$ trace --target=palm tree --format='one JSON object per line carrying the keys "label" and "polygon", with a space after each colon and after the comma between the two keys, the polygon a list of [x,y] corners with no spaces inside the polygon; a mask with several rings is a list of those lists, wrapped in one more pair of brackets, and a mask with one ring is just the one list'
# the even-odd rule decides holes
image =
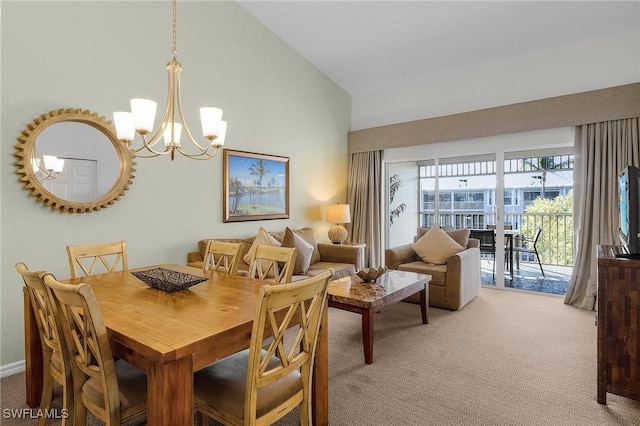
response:
{"label": "palm tree", "polygon": [[542,186],[541,191],[541,198],[545,198],[545,191],[547,171],[556,169],[565,169],[570,167],[573,162],[572,158],[567,161],[558,161],[560,157],[548,156],[544,157],[537,157],[523,160],[523,169],[528,170],[541,171],[541,175],[539,177]]}
{"label": "palm tree", "polygon": [[238,201],[241,196],[245,191],[245,187],[239,179],[235,178],[229,178],[229,195],[232,200],[231,213],[237,213]]}
{"label": "palm tree", "polygon": [[261,159],[251,165],[249,169],[251,175],[257,176],[256,182],[258,187],[260,204],[262,203],[261,193],[262,187],[262,178],[267,174],[271,173],[266,162]]}
{"label": "palm tree", "polygon": [[[401,186],[402,186],[402,182],[398,174],[394,174],[394,175],[390,177],[389,193],[390,195],[390,205],[392,204],[396,193]],[[406,210],[406,204],[402,203],[396,208],[390,211],[390,215],[389,219],[391,224],[392,226],[394,217],[399,217],[400,214]]]}

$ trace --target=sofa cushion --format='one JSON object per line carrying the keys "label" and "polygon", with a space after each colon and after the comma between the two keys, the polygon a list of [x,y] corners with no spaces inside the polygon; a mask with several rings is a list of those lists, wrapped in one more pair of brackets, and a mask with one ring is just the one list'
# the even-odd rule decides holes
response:
{"label": "sofa cushion", "polygon": [[310,262],[311,266],[321,260],[320,254],[315,237],[314,230],[310,227],[305,227],[292,231],[304,239],[308,243],[313,247],[313,250]]}
{"label": "sofa cushion", "polygon": [[287,227],[284,233],[281,244],[282,247],[286,247],[297,248],[298,250],[294,267],[293,274],[300,275],[305,275],[310,265],[314,247],[306,241],[299,235]]}
{"label": "sofa cushion", "polygon": [[410,246],[424,262],[434,264],[445,264],[451,256],[464,250],[464,247],[457,242],[438,226],[438,224],[434,224],[424,235]]}
{"label": "sofa cushion", "polygon": [[[463,247],[467,248],[470,235],[470,229],[466,228],[460,229],[444,229],[445,232]],[[417,231],[416,241],[424,235],[430,228],[419,227]]]}
{"label": "sofa cushion", "polygon": [[280,246],[280,243],[264,229],[265,228],[260,227],[251,247],[243,259],[249,266],[251,261],[251,260],[254,255],[258,245],[263,245]]}
{"label": "sofa cushion", "polygon": [[435,285],[444,286],[446,282],[447,265],[440,265],[430,264],[420,261],[414,261],[416,262],[405,263],[397,266],[397,270],[428,274],[432,276],[432,279],[430,281],[430,285]]}

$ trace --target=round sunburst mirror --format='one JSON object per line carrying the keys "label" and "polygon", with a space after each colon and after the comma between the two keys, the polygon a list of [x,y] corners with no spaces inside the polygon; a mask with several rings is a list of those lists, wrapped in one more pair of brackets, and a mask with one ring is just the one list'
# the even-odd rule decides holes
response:
{"label": "round sunburst mirror", "polygon": [[134,178],[134,161],[126,147],[117,139],[113,125],[102,116],[87,110],[69,108],[51,111],[36,118],[24,129],[19,137],[14,152],[16,171],[23,188],[39,201],[55,210],[71,213],[88,213],[106,208],[122,197]]}

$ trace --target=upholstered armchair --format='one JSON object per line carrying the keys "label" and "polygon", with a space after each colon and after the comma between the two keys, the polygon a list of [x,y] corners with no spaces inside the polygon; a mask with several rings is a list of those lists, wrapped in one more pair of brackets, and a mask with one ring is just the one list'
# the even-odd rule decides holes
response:
{"label": "upholstered armchair", "polygon": [[[435,307],[452,310],[459,310],[478,295],[481,285],[479,240],[469,238],[470,231],[466,229],[443,231],[457,243],[457,249],[453,249],[454,254],[444,253],[444,246],[441,241],[435,240],[431,242],[427,240],[421,240],[422,246],[433,252],[441,252],[439,258],[433,263],[425,262],[416,251],[423,253],[416,244],[427,232],[428,228],[418,228],[418,234],[414,239],[414,243],[387,249],[385,253],[385,264],[387,268],[428,274],[432,276],[429,287],[429,305]],[[412,297],[408,301],[419,303],[418,298]]]}

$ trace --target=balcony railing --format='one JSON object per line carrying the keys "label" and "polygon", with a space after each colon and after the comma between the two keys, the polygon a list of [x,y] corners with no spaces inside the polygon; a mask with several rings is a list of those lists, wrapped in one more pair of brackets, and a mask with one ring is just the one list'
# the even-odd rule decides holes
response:
{"label": "balcony railing", "polygon": [[[513,229],[521,231],[513,242],[524,247],[533,249],[533,239],[537,228],[542,228],[541,235],[537,244],[537,248],[543,264],[564,266],[573,266],[573,219],[570,213],[507,213],[504,219],[505,225],[511,225]],[[485,213],[441,212],[437,221],[441,227],[484,229],[490,224],[495,224],[495,218],[493,214]],[[430,213],[422,213],[422,223],[425,227],[434,222],[434,215]],[[534,254],[520,253],[520,262],[536,262]]]}

